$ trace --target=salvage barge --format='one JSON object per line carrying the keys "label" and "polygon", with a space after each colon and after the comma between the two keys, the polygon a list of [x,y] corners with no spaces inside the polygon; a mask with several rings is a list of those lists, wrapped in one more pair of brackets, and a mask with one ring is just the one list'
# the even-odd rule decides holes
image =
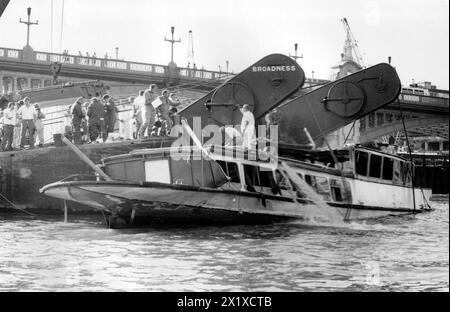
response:
{"label": "salvage barge", "polygon": [[[54,213],[62,210],[61,201],[39,194],[39,188],[58,179],[62,179],[74,174],[92,176],[92,169],[84,163],[66,146],[53,146],[38,149],[7,152],[0,152],[0,193],[5,197],[0,197],[0,208],[5,212],[14,210],[11,204],[22,209],[29,209],[37,213]],[[135,149],[162,147],[169,146],[173,142],[173,138],[151,138],[143,140],[139,140],[94,144],[80,145],[79,147],[93,162],[100,162],[102,158],[130,152]],[[70,209],[81,212],[90,212],[91,210],[81,205],[71,204]]]}

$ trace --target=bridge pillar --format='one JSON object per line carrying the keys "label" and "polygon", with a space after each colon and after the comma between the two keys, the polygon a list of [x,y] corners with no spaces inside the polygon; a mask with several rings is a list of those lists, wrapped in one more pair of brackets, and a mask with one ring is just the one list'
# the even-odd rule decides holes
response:
{"label": "bridge pillar", "polygon": [[31,46],[28,45],[24,47],[22,52],[23,60],[26,61],[34,61],[35,55],[34,51]]}
{"label": "bridge pillar", "polygon": [[20,91],[19,87],[20,87],[19,83],[21,82],[19,80],[20,78],[16,76],[17,77],[13,77],[13,92],[17,92]]}

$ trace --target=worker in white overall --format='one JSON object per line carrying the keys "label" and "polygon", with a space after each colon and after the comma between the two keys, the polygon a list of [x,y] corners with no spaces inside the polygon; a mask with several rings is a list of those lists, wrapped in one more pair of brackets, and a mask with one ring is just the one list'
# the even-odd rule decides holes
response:
{"label": "worker in white overall", "polygon": [[244,104],[240,110],[243,116],[241,122],[242,145],[244,149],[248,150],[255,149],[256,147],[255,123],[255,119],[253,114],[249,109],[249,105],[245,104]]}

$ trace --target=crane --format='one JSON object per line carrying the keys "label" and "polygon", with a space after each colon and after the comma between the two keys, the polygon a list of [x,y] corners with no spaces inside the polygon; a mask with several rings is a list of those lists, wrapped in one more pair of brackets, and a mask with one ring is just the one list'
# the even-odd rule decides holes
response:
{"label": "crane", "polygon": [[[344,55],[348,60],[353,60],[364,68],[366,67],[364,63],[363,59],[359,50],[358,43],[353,34],[346,18],[344,17],[345,18],[341,19],[342,22],[347,36],[346,41]],[[356,59],[353,59],[352,52],[353,50]]]}

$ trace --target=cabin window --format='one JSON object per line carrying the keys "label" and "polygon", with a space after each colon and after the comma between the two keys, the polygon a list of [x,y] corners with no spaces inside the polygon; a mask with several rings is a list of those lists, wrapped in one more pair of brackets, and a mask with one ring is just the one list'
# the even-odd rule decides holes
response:
{"label": "cabin window", "polygon": [[393,178],[393,165],[394,161],[392,158],[384,157],[383,164],[382,179],[391,181]]}
{"label": "cabin window", "polygon": [[405,178],[405,169],[404,171],[405,164],[402,160],[400,163],[399,170],[400,168],[400,180],[401,184],[404,184]]}
{"label": "cabin window", "polygon": [[369,176],[375,178],[380,178],[381,174],[381,171],[382,157],[378,155],[373,154],[372,153],[370,157]]}
{"label": "cabin window", "polygon": [[440,149],[440,142],[428,142],[428,151],[439,151]]}
{"label": "cabin window", "polygon": [[273,171],[267,169],[261,170],[261,168],[257,166],[244,165],[244,170],[245,182],[248,191],[252,192],[256,192],[255,187],[262,187],[271,188],[272,194],[280,194],[280,189],[276,182],[274,178]]}
{"label": "cabin window", "polygon": [[410,185],[412,182],[413,168],[412,164],[408,162],[404,164],[404,171],[405,169],[404,176],[404,180],[406,185]]}
{"label": "cabin window", "polygon": [[170,183],[171,183],[170,173],[169,162],[168,160],[162,159],[163,160],[158,160],[146,161],[145,164],[145,181],[149,182]]}
{"label": "cabin window", "polygon": [[344,189],[342,180],[338,180],[332,179],[330,181],[331,193],[333,200],[339,202],[347,201],[351,201],[350,185],[349,185],[347,181],[343,182],[345,183],[345,187]]}
{"label": "cabin window", "polygon": [[398,160],[394,160],[394,165],[393,178],[393,182],[396,184],[403,184],[401,172],[401,165],[400,165],[402,162]]}
{"label": "cabin window", "polygon": [[368,153],[360,151],[356,150],[358,151],[355,151],[355,164],[356,174],[366,176],[367,174],[368,154]]}
{"label": "cabin window", "polygon": [[221,167],[227,176],[231,178],[231,180],[230,182],[240,183],[240,180],[238,166],[236,163],[230,162],[221,161],[217,161],[217,162]]}
{"label": "cabin window", "polygon": [[272,187],[274,183],[273,172],[271,171],[265,170],[261,170],[259,167],[255,166],[248,165],[244,165],[244,171],[246,183],[246,185],[260,186],[265,187]]}
{"label": "cabin window", "polygon": [[449,141],[444,141],[443,144],[443,151],[449,151]]}
{"label": "cabin window", "polygon": [[323,196],[326,200],[330,200],[330,186],[327,178],[323,177],[318,177],[309,175],[305,175],[305,181],[319,194]]}

